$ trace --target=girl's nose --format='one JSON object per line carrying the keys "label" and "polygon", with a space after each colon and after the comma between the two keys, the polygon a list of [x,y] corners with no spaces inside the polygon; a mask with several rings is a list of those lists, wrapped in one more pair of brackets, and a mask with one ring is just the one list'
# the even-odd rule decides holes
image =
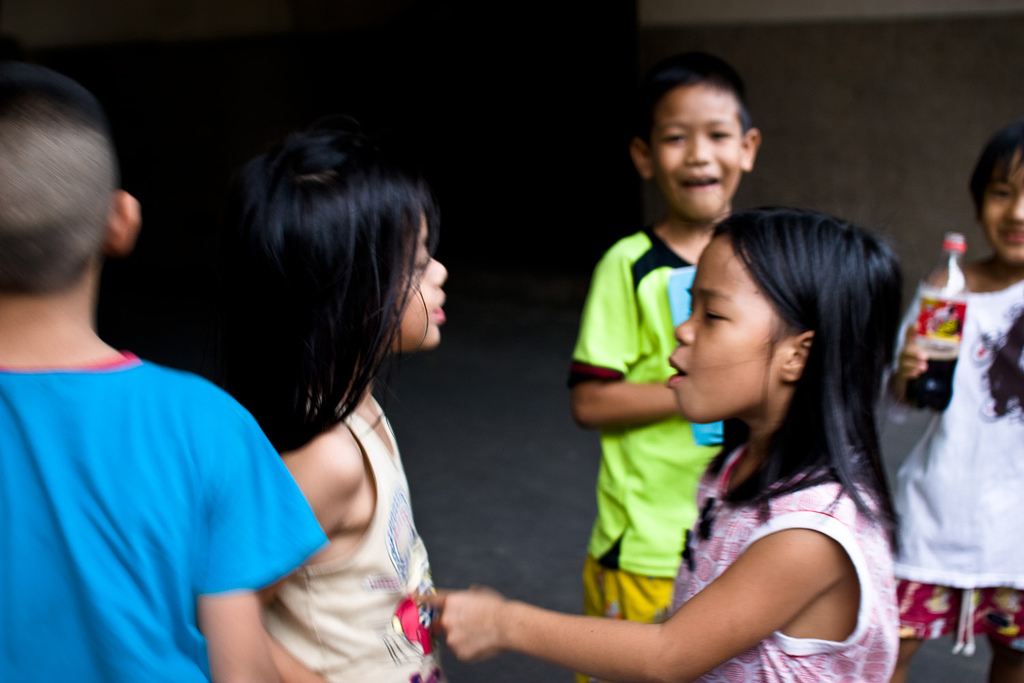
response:
{"label": "girl's nose", "polygon": [[435,270],[437,285],[442,286],[446,281],[448,276],[448,272],[445,266],[434,258],[431,258],[432,265]]}
{"label": "girl's nose", "polygon": [[674,331],[674,337],[679,345],[688,345],[692,343],[693,335],[692,326],[690,323],[692,318],[691,318],[677,326]]}
{"label": "girl's nose", "polygon": [[1022,191],[1016,193],[1016,194],[1008,209],[1010,217],[1017,222],[1024,222],[1024,191]]}

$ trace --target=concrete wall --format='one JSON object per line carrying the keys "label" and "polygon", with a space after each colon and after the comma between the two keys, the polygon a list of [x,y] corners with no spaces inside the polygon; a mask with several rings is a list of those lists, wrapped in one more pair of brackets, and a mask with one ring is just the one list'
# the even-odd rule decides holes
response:
{"label": "concrete wall", "polygon": [[845,2],[814,0],[717,0],[710,2],[703,0],[638,0],[638,23],[644,27],[710,24],[813,22],[907,18],[943,18],[1020,13],[1024,8],[1023,0],[858,0]]}
{"label": "concrete wall", "polygon": [[[1024,12],[988,16],[816,22],[790,19],[755,24],[703,22],[688,27],[650,21],[639,29],[640,69],[677,50],[707,50],[728,59],[745,77],[754,120],[765,138],[755,171],[741,183],[736,208],[768,204],[785,204],[824,210],[878,229],[891,238],[903,258],[908,287],[930,267],[944,230],[966,231],[970,257],[981,257],[988,252],[975,223],[967,189],[967,180],[982,146],[996,129],[1024,114]],[[649,218],[660,210],[648,187],[644,211]]]}

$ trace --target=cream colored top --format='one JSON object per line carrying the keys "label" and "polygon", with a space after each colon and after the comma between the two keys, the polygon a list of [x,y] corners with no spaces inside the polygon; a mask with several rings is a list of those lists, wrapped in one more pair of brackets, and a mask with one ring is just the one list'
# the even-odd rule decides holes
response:
{"label": "cream colored top", "polygon": [[[371,524],[354,552],[336,560],[304,566],[285,581],[273,603],[266,608],[264,620],[269,633],[307,667],[334,683],[436,683],[444,680],[436,650],[428,632],[430,617],[426,610],[420,610],[410,596],[431,591],[432,581],[425,547],[416,530],[409,501],[408,485],[397,448],[394,456],[372,426],[355,414],[345,420],[376,480],[376,506]],[[382,414],[381,419],[392,444],[396,443],[389,424]]]}

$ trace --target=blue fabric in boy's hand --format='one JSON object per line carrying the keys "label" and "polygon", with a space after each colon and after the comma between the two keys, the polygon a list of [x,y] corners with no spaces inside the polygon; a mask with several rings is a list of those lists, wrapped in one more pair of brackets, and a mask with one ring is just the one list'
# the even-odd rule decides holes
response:
{"label": "blue fabric in boy's hand", "polygon": [[[669,275],[668,286],[668,293],[673,325],[678,326],[689,318],[691,311],[691,299],[690,290],[695,276],[696,266],[688,266],[674,269]],[[722,443],[724,431],[723,422],[716,422],[705,424],[690,423],[695,441],[698,445],[707,446],[718,445]]]}

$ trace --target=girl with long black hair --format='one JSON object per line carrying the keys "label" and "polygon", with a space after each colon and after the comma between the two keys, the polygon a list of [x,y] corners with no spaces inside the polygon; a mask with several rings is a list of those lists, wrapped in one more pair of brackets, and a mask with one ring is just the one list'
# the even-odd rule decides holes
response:
{"label": "girl with long black hair", "polygon": [[693,315],[675,330],[679,345],[669,360],[678,373],[669,380],[682,414],[695,423],[737,418],[745,425],[738,443],[728,444],[703,477],[698,494],[699,521],[688,533],[686,553],[675,585],[674,613],[664,624],[647,624],[559,614],[503,598],[485,589],[440,594],[430,602],[443,608],[439,623],[453,652],[471,660],[507,649],[526,653],[605,680],[658,681],[887,682],[895,664],[898,643],[892,557],[894,520],[880,459],[874,412],[884,370],[890,361],[899,314],[901,275],[895,255],[885,244],[858,227],[815,213],[780,208],[736,213],[722,222],[700,259],[692,289]]}
{"label": "girl with long black hair", "polygon": [[386,154],[349,121],[337,121],[289,136],[284,142],[250,161],[238,175],[231,193],[222,248],[224,281],[223,375],[226,388],[253,413],[304,492],[331,543],[293,575],[267,592],[266,622],[280,673],[286,681],[327,679],[336,682],[435,682],[443,679],[428,630],[429,614],[413,597],[433,590],[426,551],[413,523],[408,487],[393,433],[372,392],[388,359],[396,354],[438,346],[447,270],[431,256],[437,235],[437,208],[423,179]]}

